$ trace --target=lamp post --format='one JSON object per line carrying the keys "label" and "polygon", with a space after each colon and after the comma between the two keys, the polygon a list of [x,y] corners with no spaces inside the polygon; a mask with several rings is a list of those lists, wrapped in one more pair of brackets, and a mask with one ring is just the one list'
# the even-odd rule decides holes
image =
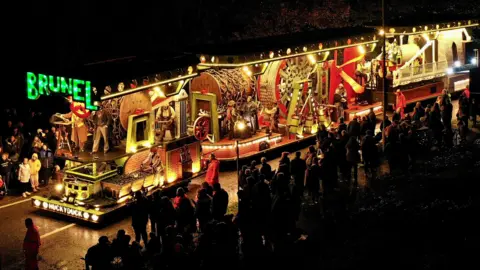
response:
{"label": "lamp post", "polygon": [[240,173],[239,156],[240,158],[239,151],[239,142],[240,141],[236,140],[236,161],[237,177],[237,191],[241,190],[240,189]]}
{"label": "lamp post", "polygon": [[385,18],[385,0],[381,1],[382,8],[381,6],[382,12],[382,21],[383,41],[383,45],[382,63],[382,76],[383,103],[383,130],[381,130],[382,134],[383,148],[383,150],[385,150],[386,140],[385,132],[384,131],[386,124],[386,117],[387,117],[386,113],[388,100],[387,91],[387,80],[386,78],[387,74],[386,55],[386,39]]}

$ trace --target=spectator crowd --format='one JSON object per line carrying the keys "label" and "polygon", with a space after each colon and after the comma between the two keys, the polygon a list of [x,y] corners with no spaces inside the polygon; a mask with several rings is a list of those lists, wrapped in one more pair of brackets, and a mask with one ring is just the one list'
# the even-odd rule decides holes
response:
{"label": "spectator crowd", "polygon": [[[363,117],[356,117],[347,124],[341,118],[338,125],[331,129],[321,126],[317,135],[317,145],[309,147],[307,153],[296,152],[294,158],[290,160],[288,151],[281,154],[278,169],[273,170],[264,157],[257,166],[256,160],[242,167],[238,174],[238,209],[234,215],[226,213],[229,203],[228,193],[221,186],[222,179],[218,179],[218,174],[207,172],[207,178],[193,201],[188,197],[184,189],[178,188],[175,198],[171,199],[158,192],[148,199],[141,191],[136,193],[134,202],[130,204],[134,239],[121,229],[112,242],[105,236],[100,237],[98,244],[89,249],[86,256],[86,264],[94,269],[158,269],[169,268],[186,269],[190,267],[205,269],[280,267],[298,266],[293,258],[300,255],[306,235],[296,227],[304,205],[319,205],[321,199],[332,195],[339,190],[340,182],[354,189],[358,186],[358,167],[363,165],[366,179],[376,179],[383,156],[386,160],[391,174],[406,174],[415,169],[416,161],[422,153],[423,137],[428,137],[429,147],[450,147],[457,133],[459,141],[465,140],[468,132],[469,116],[476,125],[476,111],[470,108],[475,102],[466,90],[460,98],[458,112],[456,112],[458,132],[452,128],[453,105],[449,94],[444,92],[435,103],[425,108],[418,102],[411,113],[395,112],[391,119],[385,119],[376,134],[377,119],[373,112]],[[151,232],[146,234],[149,221]],[[215,175],[213,182],[209,175]],[[214,166],[219,169],[216,161]]]}

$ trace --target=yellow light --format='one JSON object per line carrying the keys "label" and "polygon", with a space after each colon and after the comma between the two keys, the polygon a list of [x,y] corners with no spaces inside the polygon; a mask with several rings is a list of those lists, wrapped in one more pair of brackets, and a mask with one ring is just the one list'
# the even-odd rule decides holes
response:
{"label": "yellow light", "polygon": [[311,54],[307,56],[308,58],[308,59],[312,65],[316,63],[316,59],[314,55]]}
{"label": "yellow light", "polygon": [[358,47],[359,53],[363,55],[364,54],[366,53],[365,47],[361,45],[359,46]]}
{"label": "yellow light", "polygon": [[416,28],[414,26],[412,29],[412,32],[416,32]]}
{"label": "yellow light", "polygon": [[91,217],[93,221],[96,221],[94,222],[98,221],[99,217],[96,215],[92,215]]}
{"label": "yellow light", "polygon": [[250,71],[249,71],[245,74],[250,77],[251,76],[254,74]]}
{"label": "yellow light", "polygon": [[215,57],[213,55],[211,58],[211,62],[214,63],[215,61]]}
{"label": "yellow light", "polygon": [[194,173],[198,173],[200,170],[200,165],[197,161],[196,163],[193,163],[192,166],[192,172]]}
{"label": "yellow light", "polygon": [[174,182],[177,178],[177,176],[175,175],[170,175],[167,180],[168,183],[170,183]]}
{"label": "yellow light", "polygon": [[440,27],[437,23],[436,28],[437,29],[441,28]]}
{"label": "yellow light", "polygon": [[163,186],[165,181],[165,177],[163,175],[159,177],[161,178],[160,179],[159,186]]}
{"label": "yellow light", "polygon": [[383,29],[380,29],[379,31],[379,35],[383,36],[385,33]]}
{"label": "yellow light", "polygon": [[130,199],[131,197],[131,195],[126,195],[128,196],[125,196],[117,200],[117,203],[120,204]]}
{"label": "yellow light", "polygon": [[34,205],[38,207],[42,204],[41,203],[39,200],[34,200]]}
{"label": "yellow light", "polygon": [[194,67],[190,66],[188,68],[188,73],[189,75],[193,73],[193,68]]}
{"label": "yellow light", "polygon": [[89,219],[90,215],[89,213],[85,212],[83,214],[84,219]]}
{"label": "yellow light", "polygon": [[153,145],[149,142],[145,142],[144,144],[143,142],[143,146],[147,148],[151,148],[152,146]]}
{"label": "yellow light", "polygon": [[48,208],[48,203],[47,202],[43,202],[43,204],[42,204],[44,208]]}
{"label": "yellow light", "polygon": [[133,147],[129,147],[131,148],[129,149],[131,153],[136,153],[137,149],[136,146],[131,146]]}
{"label": "yellow light", "polygon": [[270,51],[269,56],[271,58],[275,57],[274,56],[274,52],[272,51]]}
{"label": "yellow light", "polygon": [[[98,211],[101,209],[98,207],[96,207],[95,210]],[[92,217],[93,217],[93,216],[92,215]]]}
{"label": "yellow light", "polygon": [[64,187],[63,184],[57,184],[56,186],[55,184],[55,189],[57,192],[61,192],[62,191]]}
{"label": "yellow light", "polygon": [[206,61],[206,57],[202,55],[200,58],[201,63],[205,63]]}
{"label": "yellow light", "polygon": [[291,55],[291,49],[289,47],[286,52],[288,56],[290,53]]}
{"label": "yellow light", "polygon": [[308,49],[305,45],[303,48],[304,53],[305,52],[309,51],[308,50]]}
{"label": "yellow light", "polygon": [[246,66],[245,66],[241,69],[245,72],[248,72],[249,70],[250,69]]}
{"label": "yellow light", "polygon": [[394,28],[390,28],[389,31],[389,32],[393,34],[393,32],[394,34],[396,30]]}
{"label": "yellow light", "polygon": [[428,26],[426,26],[424,28],[426,32],[428,30]]}
{"label": "yellow light", "polygon": [[246,127],[244,122],[239,122],[237,125],[238,130],[244,130],[245,128]]}

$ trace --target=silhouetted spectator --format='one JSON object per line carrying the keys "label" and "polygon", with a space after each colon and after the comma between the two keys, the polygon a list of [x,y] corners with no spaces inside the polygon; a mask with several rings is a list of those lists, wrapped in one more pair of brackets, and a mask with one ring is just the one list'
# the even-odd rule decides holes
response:
{"label": "silhouetted spectator", "polygon": [[261,160],[261,167],[259,173],[264,175],[266,180],[270,181],[271,180],[273,175],[271,166],[267,163],[267,159],[264,157],[262,157]]}
{"label": "silhouetted spectator", "polygon": [[86,267],[88,269],[96,270],[111,269],[111,262],[113,258],[111,250],[110,243],[107,236],[101,236],[98,241],[98,244],[88,249],[87,253],[85,257]]}
{"label": "silhouetted spectator", "polygon": [[222,188],[221,187],[220,183],[216,183],[213,187],[214,191],[212,199],[212,215],[213,219],[218,220],[222,220],[225,215],[227,211],[229,196],[228,198],[228,193]]}
{"label": "silhouetted spectator", "polygon": [[306,161],[301,158],[301,152],[297,152],[295,153],[295,157],[291,162],[291,167],[290,171],[292,172],[292,176],[294,179],[295,186],[301,194],[303,194],[304,186],[304,182],[306,170],[307,168]]}
{"label": "silhouetted spectator", "polygon": [[148,201],[143,195],[141,191],[137,191],[135,194],[135,201],[130,205],[132,218],[132,226],[134,230],[135,234],[135,241],[139,243],[143,239],[144,244],[148,242],[146,228],[148,221]]}

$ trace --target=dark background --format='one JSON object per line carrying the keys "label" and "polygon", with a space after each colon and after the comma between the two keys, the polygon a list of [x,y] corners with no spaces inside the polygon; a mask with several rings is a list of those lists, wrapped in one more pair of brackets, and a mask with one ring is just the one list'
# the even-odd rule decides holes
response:
{"label": "dark background", "polygon": [[[2,95],[0,106],[39,106],[38,102],[25,103],[25,93],[24,73],[29,70],[59,75],[74,73],[85,64],[129,56],[161,59],[165,55],[174,55],[190,52],[190,48],[200,44],[215,43],[284,34],[322,28],[370,25],[380,20],[380,0],[206,0],[146,1],[142,0],[132,1],[62,1],[61,5],[48,1],[29,1],[2,4],[3,15],[1,19],[2,26],[3,54]],[[404,21],[408,25],[416,19],[437,21],[450,18],[452,13],[461,18],[480,18],[479,6],[477,0],[467,0],[454,2],[443,0],[386,0],[388,20]],[[49,99],[46,103],[56,102]],[[45,108],[45,102],[40,105]]]}

